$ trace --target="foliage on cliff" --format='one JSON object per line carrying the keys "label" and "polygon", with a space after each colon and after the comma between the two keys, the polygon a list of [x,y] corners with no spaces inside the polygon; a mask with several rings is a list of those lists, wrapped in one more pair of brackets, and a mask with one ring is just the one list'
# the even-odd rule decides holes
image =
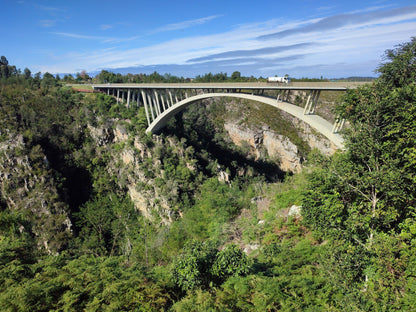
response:
{"label": "foliage on cliff", "polygon": [[[74,310],[97,311],[280,311],[308,310],[312,311],[411,310],[415,305],[416,236],[415,209],[415,137],[415,77],[416,39],[387,52],[385,62],[379,69],[381,77],[373,83],[348,92],[337,111],[351,123],[345,134],[347,150],[326,158],[314,151],[307,157],[310,165],[303,173],[283,177],[275,164],[268,162],[259,163],[246,157],[245,151],[232,145],[221,133],[219,110],[212,110],[212,105],[201,105],[174,118],[162,136],[145,135],[146,120],[143,109],[133,110],[103,94],[80,94],[59,85],[60,81],[51,75],[30,77],[17,72],[2,80],[0,87],[0,182],[0,305],[4,311],[67,311]],[[269,170],[273,170],[285,181],[267,184]],[[288,207],[302,204],[302,217],[289,214]]]}

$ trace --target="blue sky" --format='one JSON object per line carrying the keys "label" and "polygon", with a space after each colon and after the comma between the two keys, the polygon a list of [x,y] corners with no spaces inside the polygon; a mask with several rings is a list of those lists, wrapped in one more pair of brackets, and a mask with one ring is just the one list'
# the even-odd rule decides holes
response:
{"label": "blue sky", "polygon": [[0,54],[6,56],[10,63],[22,69],[28,67],[32,72],[75,73],[83,70],[92,73],[106,69],[116,72],[149,73],[155,71],[179,76],[192,77],[210,72],[214,73],[225,72],[230,76],[232,72],[239,71],[245,76],[263,77],[288,74],[293,77],[318,77],[335,78],[351,76],[375,76],[374,70],[379,66],[385,50],[407,41],[416,34],[416,4],[414,0],[335,1],[313,0],[296,1],[226,0],[115,1],[2,0],[0,28],[2,34]]}

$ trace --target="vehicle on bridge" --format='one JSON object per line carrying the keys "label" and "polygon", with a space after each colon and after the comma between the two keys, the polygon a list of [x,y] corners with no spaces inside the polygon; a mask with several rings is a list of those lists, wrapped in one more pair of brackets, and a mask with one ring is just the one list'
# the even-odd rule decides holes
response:
{"label": "vehicle on bridge", "polygon": [[278,76],[272,77],[268,77],[267,82],[270,83],[280,83],[289,84],[290,82],[290,78],[286,75],[283,77],[276,77]]}

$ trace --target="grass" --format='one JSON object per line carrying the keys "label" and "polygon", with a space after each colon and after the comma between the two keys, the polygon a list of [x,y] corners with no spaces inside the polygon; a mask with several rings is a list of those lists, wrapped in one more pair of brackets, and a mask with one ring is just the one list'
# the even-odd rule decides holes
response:
{"label": "grass", "polygon": [[76,90],[85,90],[89,91],[93,90],[92,86],[91,85],[77,84],[68,84],[67,86],[71,87]]}

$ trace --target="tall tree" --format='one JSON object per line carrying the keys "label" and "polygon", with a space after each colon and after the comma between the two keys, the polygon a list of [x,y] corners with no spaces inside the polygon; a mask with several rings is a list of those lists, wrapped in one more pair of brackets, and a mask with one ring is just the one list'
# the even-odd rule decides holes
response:
{"label": "tall tree", "polygon": [[7,66],[8,65],[8,61],[6,57],[5,56],[1,56],[0,61],[0,65],[6,65]]}
{"label": "tall tree", "polygon": [[239,81],[241,78],[241,73],[238,71],[234,71],[236,72],[233,72],[231,76],[231,80],[235,81]]}
{"label": "tall tree", "polygon": [[27,68],[25,68],[24,71],[24,78],[26,79],[30,79],[31,77],[31,71]]}
{"label": "tall tree", "polygon": [[375,259],[387,259],[385,245],[390,245],[391,259],[396,259],[405,249],[397,247],[403,237],[416,238],[415,234],[407,235],[415,225],[416,202],[415,198],[416,166],[416,86],[414,82],[416,74],[416,38],[411,41],[386,52],[385,62],[378,70],[382,75],[373,83],[348,91],[343,101],[337,108],[338,113],[349,121],[350,126],[345,132],[346,152],[336,155],[320,169],[314,172],[309,181],[309,190],[303,199],[303,210],[305,222],[328,237],[338,237],[351,247],[337,250],[341,254],[358,252],[367,254],[359,264],[350,265],[356,271],[356,281],[362,281],[364,289],[372,288],[380,292],[385,284],[395,285],[386,297],[390,296],[390,300],[397,301],[396,293],[403,286],[399,282],[403,277],[403,271],[397,270],[397,274],[385,275],[391,268],[389,263],[377,261]]}

